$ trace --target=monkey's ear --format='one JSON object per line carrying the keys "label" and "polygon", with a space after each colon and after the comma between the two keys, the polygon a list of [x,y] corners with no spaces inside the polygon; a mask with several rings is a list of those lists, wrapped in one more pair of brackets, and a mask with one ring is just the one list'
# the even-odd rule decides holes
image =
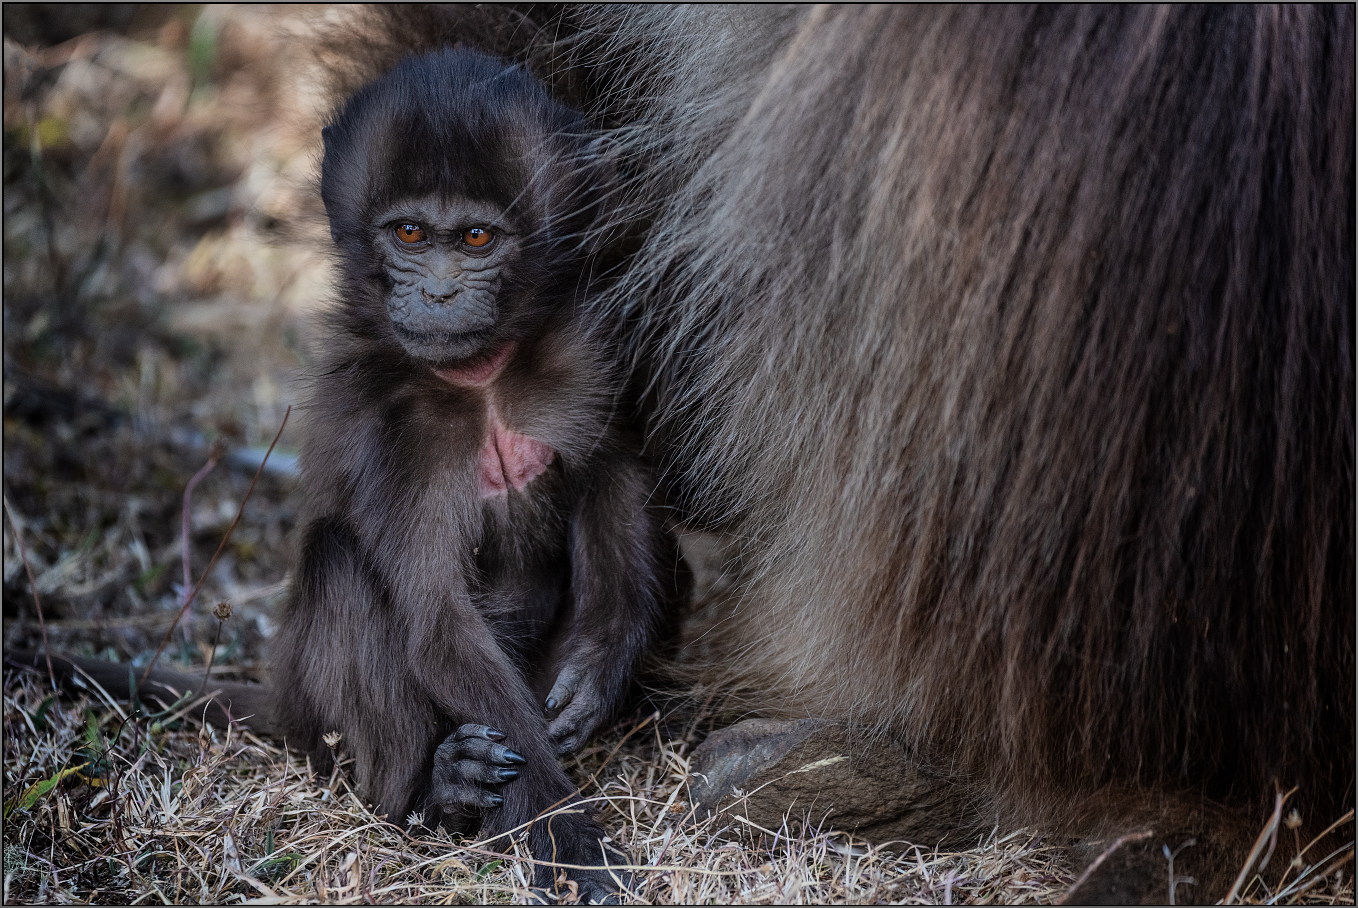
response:
{"label": "monkey's ear", "polygon": [[337,224],[340,215],[335,188],[340,176],[334,172],[340,165],[341,156],[338,149],[340,140],[333,125],[327,125],[322,130],[324,153],[321,169],[321,193],[328,217],[331,237],[336,246],[340,243],[341,237]]}

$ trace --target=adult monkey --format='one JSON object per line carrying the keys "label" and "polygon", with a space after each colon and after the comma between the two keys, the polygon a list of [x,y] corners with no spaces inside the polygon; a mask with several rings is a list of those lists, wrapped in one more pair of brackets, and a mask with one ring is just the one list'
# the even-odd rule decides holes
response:
{"label": "adult monkey", "polygon": [[[472,14],[389,12],[364,36],[374,57],[421,42],[468,41],[523,58],[614,133],[646,235],[608,302],[630,346],[654,449],[690,519],[744,538],[745,595],[720,636],[741,658],[719,665],[791,714],[851,716],[907,741],[923,758],[951,768],[1009,824],[1037,823],[1087,834],[1156,826],[1148,855],[1176,828],[1257,829],[1278,785],[1319,829],[1352,804],[1354,710],[1353,17],[1351,8],[818,8],[810,10],[579,10]],[[1199,867],[1195,899],[1224,894],[1210,867]],[[1162,867],[1148,896],[1164,898]]]}

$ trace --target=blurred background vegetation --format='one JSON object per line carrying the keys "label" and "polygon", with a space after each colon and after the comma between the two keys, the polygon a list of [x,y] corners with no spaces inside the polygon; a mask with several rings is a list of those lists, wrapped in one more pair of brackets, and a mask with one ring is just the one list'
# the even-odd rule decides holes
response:
{"label": "blurred background vegetation", "polygon": [[[154,650],[182,604],[181,493],[217,443],[226,456],[195,490],[190,511],[191,576],[196,583],[239,506],[261,455],[299,395],[307,358],[308,315],[330,292],[323,213],[312,189],[323,104],[305,38],[321,11],[272,7],[102,4],[46,5],[4,4],[4,495],[22,534],[54,648],[144,662]],[[216,639],[218,664],[252,665],[269,630],[267,612],[283,589],[294,509],[288,497],[296,436],[294,420],[168,655],[180,662],[205,662]],[[37,617],[11,519],[5,518],[3,606],[6,648],[39,642]],[[212,605],[225,598],[237,609],[219,633]]]}

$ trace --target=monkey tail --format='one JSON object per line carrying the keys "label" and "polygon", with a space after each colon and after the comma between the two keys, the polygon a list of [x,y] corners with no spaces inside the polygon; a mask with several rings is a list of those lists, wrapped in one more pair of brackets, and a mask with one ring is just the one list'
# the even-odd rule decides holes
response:
{"label": "monkey tail", "polygon": [[[93,681],[115,699],[132,699],[135,693],[136,699],[161,703],[166,707],[193,700],[196,705],[194,710],[212,725],[223,729],[233,725],[246,728],[257,734],[281,738],[282,732],[276,717],[271,688],[266,684],[218,681],[191,674],[156,668],[143,682],[142,671],[128,664],[52,654],[50,661],[55,680],[68,690],[88,689],[88,681]],[[5,653],[5,665],[46,674],[49,660],[42,651],[15,650]]]}

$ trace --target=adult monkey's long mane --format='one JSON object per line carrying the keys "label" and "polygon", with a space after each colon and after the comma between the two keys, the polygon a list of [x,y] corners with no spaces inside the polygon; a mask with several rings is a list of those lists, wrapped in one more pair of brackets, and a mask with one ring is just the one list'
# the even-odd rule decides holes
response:
{"label": "adult monkey's long mane", "polygon": [[653,449],[687,518],[743,540],[743,595],[719,636],[733,656],[712,667],[758,691],[768,709],[867,721],[984,788],[1006,822],[1091,823],[1079,808],[1119,791],[1187,793],[1251,814],[1294,785],[1303,818],[1325,824],[1352,804],[1354,763],[1354,24],[1352,7],[1004,7],[712,11],[708,9],[379,13],[366,32],[370,68],[423,42],[466,42],[524,60],[614,137],[635,237],[618,278],[602,297],[630,354]]}

